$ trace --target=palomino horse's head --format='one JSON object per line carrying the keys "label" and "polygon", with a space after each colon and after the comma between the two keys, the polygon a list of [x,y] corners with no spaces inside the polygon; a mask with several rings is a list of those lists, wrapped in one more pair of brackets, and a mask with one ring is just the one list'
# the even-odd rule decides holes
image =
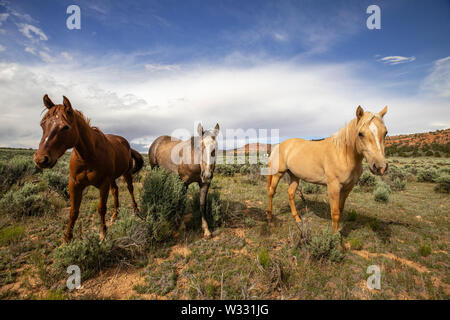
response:
{"label": "palomino horse's head", "polygon": [[63,155],[66,150],[75,146],[77,134],[74,124],[74,111],[69,100],[64,96],[62,105],[55,105],[46,93],[43,99],[45,106],[48,110],[42,119],[40,124],[43,130],[42,138],[40,142],[39,147],[34,156],[34,161],[39,168],[52,168],[56,163],[59,158]]}
{"label": "palomino horse's head", "polygon": [[218,122],[213,130],[204,131],[202,126],[203,125],[199,124],[197,130],[199,135],[201,139],[201,164],[200,162],[201,170],[201,179],[203,183],[209,182],[212,178],[215,166],[216,160],[216,154],[217,144],[216,137],[219,132],[219,126]]}
{"label": "palomino horse's head", "polygon": [[365,112],[359,105],[356,111],[357,122],[356,127],[357,132],[356,141],[356,148],[358,152],[363,155],[367,162],[372,173],[378,175],[382,175],[387,171],[388,165],[385,156],[385,138],[387,134],[387,130],[383,120],[384,115],[387,113],[387,105],[378,113]]}

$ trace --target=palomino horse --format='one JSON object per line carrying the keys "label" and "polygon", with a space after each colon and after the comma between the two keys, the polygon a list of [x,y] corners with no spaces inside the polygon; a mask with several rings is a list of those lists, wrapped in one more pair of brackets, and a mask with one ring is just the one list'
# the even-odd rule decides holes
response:
{"label": "palomino horse", "polygon": [[272,199],[276,191],[277,185],[281,177],[287,172],[290,177],[290,183],[288,191],[291,212],[297,223],[301,221],[296,210],[294,198],[300,179],[310,183],[328,185],[328,197],[331,209],[332,227],[333,232],[337,232],[340,215],[343,210],[346,199],[362,173],[362,160],[365,158],[372,173],[383,176],[388,167],[384,154],[386,130],[383,118],[387,111],[387,106],[378,113],[366,112],[358,105],[355,118],[346,126],[329,138],[319,141],[308,141],[296,138],[286,140],[274,148],[269,160],[268,192],[269,200],[267,215],[268,220],[271,221]]}
{"label": "palomino horse", "polygon": [[[69,100],[63,96],[63,105],[55,105],[46,94],[43,101],[48,110],[41,121],[41,126],[43,130],[43,135],[37,151],[34,156],[35,163],[41,168],[52,168],[67,149],[74,148],[71,154],[69,168],[70,172],[69,189],[71,204],[70,215],[65,238],[66,242],[71,241],[73,234],[73,228],[78,216],[82,198],[82,192],[87,186],[92,185],[98,188],[100,192],[100,201],[98,207],[98,212],[100,216],[100,239],[103,240],[106,234],[105,213],[110,188],[114,198],[114,212],[112,216],[112,221],[117,217],[119,204],[118,195],[118,187],[115,180],[122,175],[126,182],[132,199],[134,211],[138,208],[133,193],[132,175],[142,168],[144,161],[142,156],[136,151],[130,148],[128,141],[122,137],[115,135],[105,135],[97,127],[91,127],[89,122],[80,111],[73,109]],[[133,167],[133,158],[135,163]]]}
{"label": "palomino horse", "polygon": [[200,123],[197,129],[199,137],[192,137],[186,141],[182,141],[176,138],[168,136],[160,136],[153,142],[149,149],[149,160],[151,167],[160,166],[165,168],[172,172],[176,173],[185,184],[186,188],[193,182],[197,182],[200,187],[200,207],[202,219],[202,227],[205,239],[211,236],[205,217],[207,201],[207,195],[215,167],[215,161],[217,145],[216,137],[219,132],[219,124],[216,124],[214,130],[204,131]]}

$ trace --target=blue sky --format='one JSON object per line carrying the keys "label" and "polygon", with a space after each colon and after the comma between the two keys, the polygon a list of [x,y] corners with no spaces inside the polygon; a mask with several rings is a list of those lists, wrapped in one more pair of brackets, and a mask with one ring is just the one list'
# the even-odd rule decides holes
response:
{"label": "blue sky", "polygon": [[[358,104],[376,112],[388,104],[387,122],[390,134],[420,132],[450,127],[450,2],[442,0],[424,1],[183,1],[0,1],[0,105],[5,116],[0,124],[0,146],[36,146],[40,137],[39,118],[42,96],[48,92],[58,103],[63,93],[97,125],[105,131],[122,134],[142,150],[157,136],[182,128],[192,130],[194,121],[202,121],[208,128],[218,122],[225,128],[279,128],[281,137],[322,137],[330,135],[351,119]],[[67,30],[66,25],[66,7],[76,3],[81,9],[81,30]],[[381,30],[369,30],[366,26],[366,8],[373,3],[381,7]],[[17,124],[19,117],[25,124]]]}

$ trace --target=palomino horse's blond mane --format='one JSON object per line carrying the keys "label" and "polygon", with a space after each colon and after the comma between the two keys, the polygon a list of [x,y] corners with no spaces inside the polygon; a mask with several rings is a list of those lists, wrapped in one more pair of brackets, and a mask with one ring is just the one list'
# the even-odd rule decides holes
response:
{"label": "palomino horse's blond mane", "polygon": [[376,117],[384,123],[382,118],[377,114],[370,112],[365,112],[364,115],[358,123],[356,118],[352,120],[344,127],[331,136],[331,140],[335,143],[336,146],[346,149],[345,147],[354,145],[354,135],[350,134],[356,131],[371,121]]}

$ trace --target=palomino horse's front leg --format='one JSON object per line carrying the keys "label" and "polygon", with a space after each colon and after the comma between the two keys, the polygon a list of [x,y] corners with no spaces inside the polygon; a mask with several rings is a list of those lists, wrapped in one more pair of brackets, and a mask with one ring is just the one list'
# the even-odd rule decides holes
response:
{"label": "palomino horse's front leg", "polygon": [[332,227],[332,232],[334,233],[338,231],[338,225],[341,211],[340,210],[340,197],[341,187],[339,183],[339,182],[334,181],[330,183],[328,183],[328,195],[330,206],[331,211]]}
{"label": "palomino horse's front leg", "polygon": [[267,219],[269,223],[272,221],[272,206],[273,196],[275,195],[278,183],[283,174],[284,173],[276,173],[276,174],[268,176],[268,204],[267,215]]}
{"label": "palomino horse's front leg", "polygon": [[104,240],[106,236],[106,230],[107,230],[105,221],[105,217],[107,209],[107,203],[109,192],[110,185],[109,183],[105,183],[104,185],[99,188],[100,192],[100,200],[98,206],[98,210],[100,221],[100,241]]}
{"label": "palomino horse's front leg", "polygon": [[207,196],[209,188],[210,183],[200,184],[200,205],[202,224],[202,228],[204,233],[204,237],[206,238],[210,238],[211,236],[206,219],[205,218],[207,206]]}
{"label": "palomino horse's front leg", "polygon": [[71,241],[73,236],[73,228],[79,214],[79,210],[81,203],[84,186],[74,184],[70,178],[69,183],[69,192],[71,203],[70,213],[68,225],[65,236],[64,240],[66,243]]}

